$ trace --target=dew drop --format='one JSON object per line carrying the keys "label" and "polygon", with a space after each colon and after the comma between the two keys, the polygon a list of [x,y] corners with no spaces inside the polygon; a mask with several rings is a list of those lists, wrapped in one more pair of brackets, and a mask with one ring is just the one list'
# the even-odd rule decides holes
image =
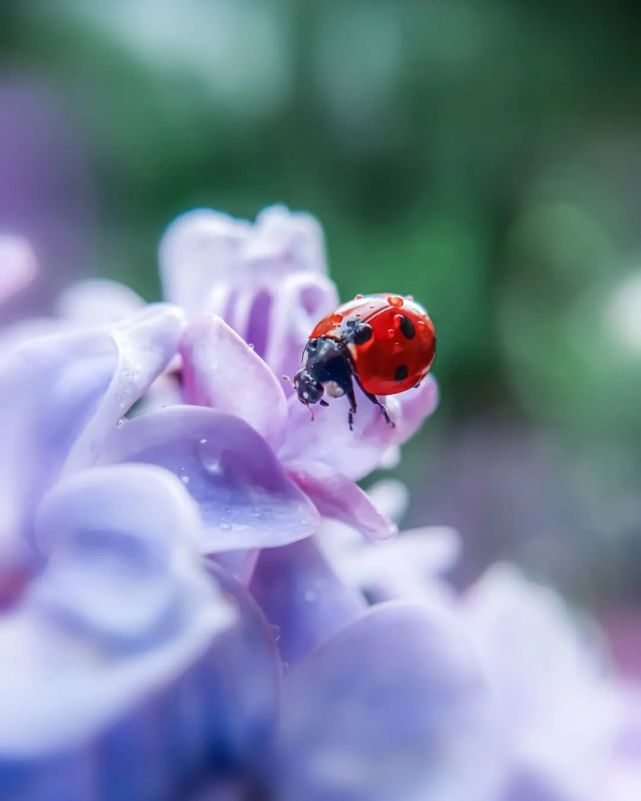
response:
{"label": "dew drop", "polygon": [[270,629],[272,637],[274,641],[274,642],[278,642],[280,638],[280,627],[276,625],[270,625]]}
{"label": "dew drop", "polygon": [[425,327],[425,323],[424,320],[420,319],[417,322],[417,326],[422,329],[426,328]]}
{"label": "dew drop", "polygon": [[396,314],[394,317],[394,324],[396,329],[400,329],[403,324],[403,322],[404,318],[402,314]]}
{"label": "dew drop", "polygon": [[255,347],[254,343],[248,343],[248,345],[249,349],[254,350],[255,348]]}
{"label": "dew drop", "polygon": [[222,530],[226,530],[227,531],[231,529],[231,525],[229,522],[225,521],[221,521],[219,524],[219,528]]}
{"label": "dew drop", "polygon": [[387,330],[386,335],[388,339],[393,340],[396,336],[396,330],[392,328],[391,328]]}
{"label": "dew drop", "polygon": [[335,313],[330,316],[330,321],[333,325],[337,325],[341,323],[344,317],[340,314]]}
{"label": "dew drop", "polygon": [[189,485],[190,481],[190,477],[187,475],[183,475],[182,477],[181,475],[181,480],[186,486]]}
{"label": "dew drop", "polygon": [[363,298],[363,295],[361,294],[356,294],[354,297],[355,300],[359,300]]}
{"label": "dew drop", "polygon": [[212,476],[222,476],[223,471],[220,459],[214,455],[203,455],[201,458],[201,463],[205,471]]}
{"label": "dew drop", "polygon": [[396,295],[392,295],[387,298],[389,304],[395,307],[402,307],[404,303],[404,299],[400,296]]}
{"label": "dew drop", "polygon": [[200,438],[200,444],[203,445],[207,444],[207,440],[206,438],[202,438],[201,440]]}

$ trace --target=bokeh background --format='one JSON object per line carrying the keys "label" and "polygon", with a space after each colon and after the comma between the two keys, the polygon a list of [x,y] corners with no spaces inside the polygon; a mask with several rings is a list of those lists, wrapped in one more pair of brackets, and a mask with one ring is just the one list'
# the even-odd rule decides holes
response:
{"label": "bokeh background", "polygon": [[0,227],[29,236],[44,267],[44,277],[10,314],[45,310],[59,288],[79,276],[102,275],[126,282],[150,300],[159,297],[155,247],[166,224],[182,210],[203,204],[249,218],[274,201],[312,211],[324,224],[332,272],[344,296],[379,290],[411,293],[426,304],[438,328],[439,350],[435,371],[443,390],[440,411],[408,449],[397,472],[413,492],[406,524],[451,524],[461,530],[465,551],[453,579],[463,585],[494,559],[512,559],[619,626],[641,601],[641,21],[637,3],[569,0],[322,0],[116,0],[100,4],[81,0],[4,0],[0,5]]}

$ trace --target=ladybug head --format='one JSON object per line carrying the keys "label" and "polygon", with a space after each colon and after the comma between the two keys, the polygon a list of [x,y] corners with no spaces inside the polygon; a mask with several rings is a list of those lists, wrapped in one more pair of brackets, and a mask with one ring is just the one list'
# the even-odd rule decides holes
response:
{"label": "ladybug head", "polygon": [[320,401],[324,393],[324,389],[322,385],[311,372],[303,367],[294,377],[293,383],[299,399],[303,404],[308,405],[316,403]]}

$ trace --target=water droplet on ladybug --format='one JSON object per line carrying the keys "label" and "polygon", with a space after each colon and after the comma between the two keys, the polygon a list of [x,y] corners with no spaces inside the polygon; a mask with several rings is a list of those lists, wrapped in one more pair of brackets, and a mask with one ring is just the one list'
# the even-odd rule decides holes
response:
{"label": "water droplet on ladybug", "polygon": [[361,294],[356,294],[354,297],[355,300],[359,300],[363,298],[363,295]]}
{"label": "water droplet on ladybug", "polygon": [[333,325],[337,325],[341,323],[344,317],[340,314],[335,313],[330,316],[330,321]]}
{"label": "water droplet on ladybug", "polygon": [[403,306],[404,302],[403,298],[397,295],[394,295],[387,298],[389,304],[395,307],[399,307]]}
{"label": "water droplet on ladybug", "polygon": [[413,295],[409,295],[408,294],[407,299],[413,302],[414,301],[414,297]]}
{"label": "water droplet on ladybug", "polygon": [[417,322],[418,327],[422,329],[425,328],[425,324],[424,320],[420,319]]}
{"label": "water droplet on ladybug", "polygon": [[396,337],[397,333],[395,329],[391,328],[387,330],[387,334],[386,334],[388,339],[392,340]]}
{"label": "water droplet on ladybug", "polygon": [[402,328],[404,318],[402,314],[398,314],[394,316],[394,324],[395,328],[400,330],[401,326]]}

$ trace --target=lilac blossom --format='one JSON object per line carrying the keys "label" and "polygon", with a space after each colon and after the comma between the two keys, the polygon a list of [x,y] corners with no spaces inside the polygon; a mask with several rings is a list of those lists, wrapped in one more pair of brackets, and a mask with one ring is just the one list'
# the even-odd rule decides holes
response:
{"label": "lilac blossom", "polygon": [[[179,345],[179,360],[172,363],[180,385],[167,375],[159,397],[147,413],[124,423],[103,451],[103,461],[142,461],[160,464],[178,475],[201,505],[207,533],[202,550],[212,552],[279,546],[315,534],[322,516],[342,520],[373,540],[391,536],[396,530],[354,482],[378,467],[390,452],[409,438],[437,405],[436,383],[430,378],[419,388],[390,399],[388,407],[396,426],[389,426],[378,410],[361,395],[354,433],[348,429],[346,404],[337,403],[318,411],[313,421],[282,379],[281,371],[296,369],[311,326],[337,302],[336,290],[327,275],[321,231],[314,218],[275,207],[260,214],[254,226],[206,209],[188,213],[170,225],[160,247],[161,272],[167,299],[181,306],[189,321]],[[226,502],[217,487],[221,472],[229,477],[242,469],[253,485],[236,503]],[[73,310],[79,306],[77,288],[75,297],[68,295],[63,306]],[[242,421],[190,408],[197,404]],[[90,307],[93,292],[86,290],[80,295]],[[260,437],[255,437],[240,424],[245,421]],[[243,432],[235,458],[233,442]],[[172,443],[166,435],[168,427],[175,432]],[[174,408],[153,408],[173,402]]]}
{"label": "lilac blossom", "polygon": [[[395,529],[354,481],[378,465],[385,451],[406,439],[435,403],[434,385],[396,405],[397,428],[387,427],[376,409],[364,407],[353,435],[339,406],[314,422],[302,415],[266,362],[221,317],[207,316],[185,323],[183,310],[172,304],[150,305],[122,318],[119,309],[139,307],[137,299],[113,286],[93,283],[67,292],[52,334],[17,338],[0,363],[2,450],[0,458],[0,573],[6,608],[0,619],[0,645],[5,673],[0,688],[0,798],[145,800],[181,797],[388,801],[399,799],[491,801],[500,759],[492,700],[465,635],[450,617],[401,600],[369,608],[363,595],[343,583],[322,554],[317,537],[323,518],[337,519],[374,539]],[[153,390],[179,370],[185,402],[159,407]],[[82,318],[82,305],[101,294],[110,309]],[[293,356],[294,334],[279,335],[280,363]],[[261,290],[288,280],[291,258],[284,252],[285,264]],[[244,586],[227,571],[239,549]],[[266,322],[257,314],[269,341],[281,322]],[[353,443],[353,460],[341,452]],[[282,235],[286,217],[272,231]]]}
{"label": "lilac blossom", "polygon": [[125,288],[109,282],[85,282],[64,292],[48,336],[18,336],[0,361],[0,584],[6,608],[0,618],[0,654],[5,669],[0,686],[0,799],[35,801],[163,801],[175,798],[209,801],[599,801],[590,794],[615,781],[621,801],[633,782],[640,743],[637,714],[622,712],[623,690],[557,598],[505,567],[491,571],[461,597],[442,577],[458,555],[458,538],[451,529],[417,529],[391,540],[407,499],[403,485],[387,481],[366,493],[355,482],[388,461],[434,409],[437,399],[434,381],[389,401],[394,428],[362,397],[352,433],[344,404],[335,401],[312,420],[279,375],[296,368],[309,328],[337,299],[327,274],[320,230],[314,219],[275,208],[261,214],[254,226],[210,211],[191,212],[173,223],[161,244],[161,269],[168,303],[147,305]]}
{"label": "lilac blossom", "polygon": [[[101,454],[102,462],[137,460],[159,464],[177,474],[201,506],[205,523],[203,552],[234,551],[282,545],[314,534],[323,516],[342,520],[373,540],[394,535],[396,527],[376,509],[355,482],[385,463],[436,408],[437,386],[430,376],[419,388],[388,399],[388,412],[396,425],[390,427],[377,409],[357,390],[360,403],[353,433],[347,425],[347,407],[340,401],[317,411],[313,421],[281,376],[298,368],[305,341],[315,321],[337,303],[337,292],[327,273],[321,228],[311,216],[276,207],[264,211],[253,225],[210,210],[190,211],[171,224],[160,245],[160,264],[166,298],[187,316],[187,327],[171,360],[143,398],[138,410],[145,412],[123,422]],[[142,300],[124,286],[112,282],[91,280],[71,287],[58,300],[59,317],[54,327],[81,329],[89,324],[111,325],[144,307]],[[229,503],[218,489],[221,469],[230,483],[239,469],[254,479],[240,504]],[[232,428],[244,439],[233,465],[212,451],[222,428],[227,441],[224,450],[231,455]],[[194,458],[184,459],[176,442],[159,445],[167,426],[178,432],[175,436]],[[190,407],[198,405],[238,418],[238,422]],[[256,438],[242,426],[243,420],[258,434]],[[279,482],[268,487],[260,476]]]}
{"label": "lilac blossom", "polygon": [[[323,549],[333,567],[352,590],[366,592],[369,599],[407,599],[429,610],[442,609],[454,616],[474,644],[497,701],[505,747],[504,777],[495,801],[597,801],[603,798],[629,800],[641,794],[641,717],[637,689],[630,687],[615,672],[594,624],[572,612],[554,591],[527,579],[517,568],[506,564],[492,567],[461,595],[456,595],[442,577],[452,565],[459,549],[456,534],[449,529],[427,528],[403,533],[398,539],[368,548],[349,531],[331,524],[323,539]],[[381,504],[389,506],[390,488],[375,491]]]}

